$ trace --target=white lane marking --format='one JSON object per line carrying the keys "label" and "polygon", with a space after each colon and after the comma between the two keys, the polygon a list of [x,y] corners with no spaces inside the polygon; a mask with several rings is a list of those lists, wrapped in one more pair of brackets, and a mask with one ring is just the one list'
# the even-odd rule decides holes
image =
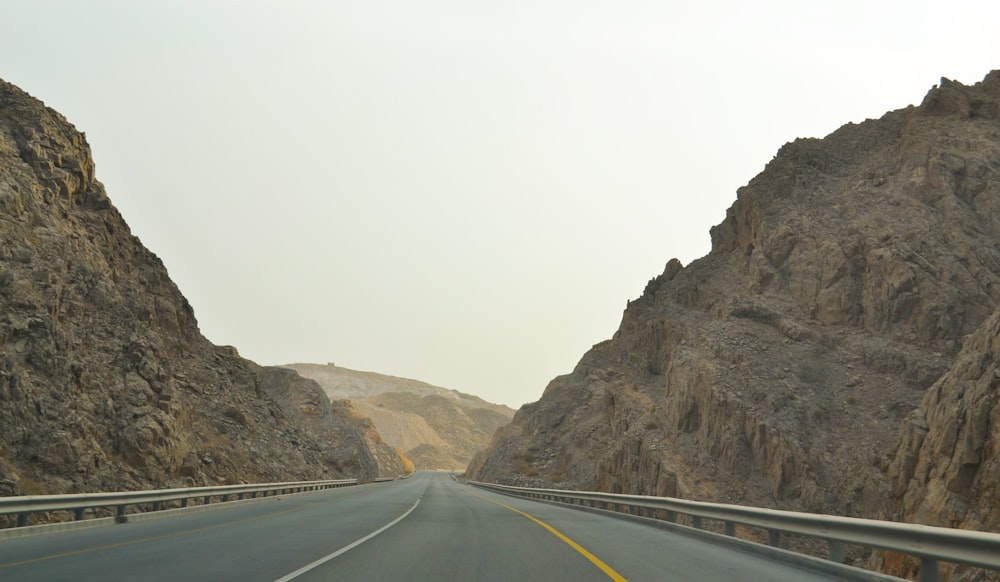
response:
{"label": "white lane marking", "polygon": [[373,538],[401,521],[414,511],[420,502],[420,498],[418,498],[412,507],[399,517],[379,529],[356,541],[322,558],[299,569],[275,581],[276,582],[287,582],[327,562]]}

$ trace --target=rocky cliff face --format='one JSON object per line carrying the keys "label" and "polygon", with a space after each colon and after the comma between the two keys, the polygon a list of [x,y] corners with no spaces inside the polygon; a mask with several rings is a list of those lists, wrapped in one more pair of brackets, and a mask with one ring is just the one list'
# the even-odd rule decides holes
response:
{"label": "rocky cliff face", "polygon": [[333,364],[294,363],[281,366],[294,370],[304,377],[316,380],[331,399],[340,399],[361,400],[389,392],[403,392],[424,395],[437,395],[453,399],[468,398],[484,402],[475,397],[420,381],[371,372],[353,370],[337,366]]}
{"label": "rocky cliff face", "polygon": [[332,399],[350,399],[361,415],[370,418],[388,443],[404,452],[418,469],[464,469],[477,451],[485,448],[494,432],[512,418],[514,411],[505,406],[492,404],[474,396],[412,380],[342,368],[329,364],[291,364],[286,367],[318,382]]}
{"label": "rocky cliff face", "polygon": [[501,407],[480,401],[480,406],[474,406],[461,400],[435,395],[423,395],[401,392],[390,392],[355,402],[360,413],[371,418],[388,441],[401,448],[418,468],[464,470],[475,453],[485,448],[496,430],[510,421],[514,411],[495,410]]}
{"label": "rocky cliff face", "polygon": [[[882,517],[900,521],[996,532],[1000,532],[1000,432],[997,428],[1000,424],[1000,308],[974,334],[967,339],[952,368],[928,390],[921,403],[903,422],[898,445],[888,471],[893,498],[900,502]],[[891,555],[882,557],[882,568],[896,575],[911,576],[918,570],[916,560]],[[958,569],[959,578],[971,573]]]}
{"label": "rocky cliff face", "polygon": [[405,474],[405,456],[386,443],[369,418],[364,418],[350,400],[329,400],[325,393],[315,381],[304,378],[292,370],[278,367],[267,367],[263,369],[261,384],[264,392],[278,403],[297,427],[309,430],[313,434],[327,436],[307,444],[315,447],[326,464],[345,474],[386,477],[394,477]]}
{"label": "rocky cliff face", "polygon": [[234,348],[213,346],[200,334],[192,308],[171,281],[162,263],[135,238],[95,177],[94,164],[84,136],[57,113],[10,84],[0,81],[0,404],[0,495],[52,493],[339,477],[373,478],[376,471],[357,431],[341,423],[324,398],[315,405],[316,414],[330,419],[333,426],[297,424],[303,398],[316,396],[319,389],[239,357]]}
{"label": "rocky cliff face", "polygon": [[[998,451],[985,432],[997,418],[991,351],[973,347],[993,341],[988,329],[966,349],[972,383],[936,381],[956,361],[966,336],[976,330],[1000,304],[1000,71],[971,88],[945,79],[917,105],[842,128],[823,139],[800,139],[783,147],[760,175],[742,188],[723,222],[712,229],[712,252],[686,267],[673,260],[627,308],[615,337],[592,348],[570,374],[552,380],[540,401],[523,407],[468,469],[471,478],[500,482],[682,497],[857,516],[897,514],[900,500],[912,519],[980,527],[996,522],[996,491],[987,485]],[[899,447],[899,428],[908,417]]]}

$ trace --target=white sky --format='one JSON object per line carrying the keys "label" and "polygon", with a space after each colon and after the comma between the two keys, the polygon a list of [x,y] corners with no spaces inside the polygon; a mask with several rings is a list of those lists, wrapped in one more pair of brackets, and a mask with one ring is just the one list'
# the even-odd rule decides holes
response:
{"label": "white sky", "polygon": [[675,256],[685,264],[709,252],[709,227],[720,222],[740,187],[761,170],[782,144],[797,137],[821,137],[841,126],[916,103],[941,76],[972,84],[1000,65],[1000,3],[993,1],[719,1],[453,0],[275,1],[4,0],[0,4],[0,75],[57,109],[89,137],[101,181],[137,236],[161,258],[194,308],[204,335],[262,364],[317,362],[414,378],[514,406],[538,399],[550,378],[570,371],[589,346],[613,335],[625,306]]}

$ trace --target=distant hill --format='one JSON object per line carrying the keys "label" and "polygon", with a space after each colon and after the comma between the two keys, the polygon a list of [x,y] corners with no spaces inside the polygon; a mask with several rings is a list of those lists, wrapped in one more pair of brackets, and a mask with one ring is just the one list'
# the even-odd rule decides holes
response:
{"label": "distant hill", "polygon": [[359,413],[372,419],[379,432],[387,443],[402,450],[418,469],[464,469],[477,451],[485,448],[496,430],[510,421],[515,411],[506,406],[487,402],[475,396],[414,380],[320,364],[297,363],[283,366],[317,382],[332,400],[351,399]]}

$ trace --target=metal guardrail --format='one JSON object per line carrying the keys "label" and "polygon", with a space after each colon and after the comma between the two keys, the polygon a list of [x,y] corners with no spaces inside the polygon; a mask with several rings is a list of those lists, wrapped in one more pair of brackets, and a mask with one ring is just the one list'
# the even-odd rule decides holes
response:
{"label": "metal guardrail", "polygon": [[356,485],[357,479],[291,482],[264,484],[185,488],[143,491],[4,497],[0,497],[0,515],[17,515],[16,528],[30,525],[30,513],[57,511],[73,511],[75,521],[84,520],[86,508],[115,507],[115,519],[120,522],[127,521],[127,507],[143,504],[152,504],[152,511],[159,511],[167,501],[180,501],[180,507],[187,507],[189,500],[200,499],[203,505],[210,504],[213,498],[218,498],[223,502],[240,499],[296,493]]}
{"label": "metal guardrail", "polygon": [[760,528],[768,531],[768,545],[780,547],[781,534],[795,534],[827,540],[829,560],[840,563],[844,562],[844,544],[852,544],[907,554],[921,558],[920,582],[934,582],[939,579],[938,561],[996,570],[1000,570],[1000,534],[894,522],[767,509],[743,506],[644,496],[561,490],[524,488],[469,481],[470,485],[510,495],[606,509],[637,515],[644,510],[649,517],[656,511],[664,511],[668,522],[675,522],[677,514],[690,516],[694,527],[700,529],[703,518],[724,522],[726,534],[735,538],[737,525]]}

